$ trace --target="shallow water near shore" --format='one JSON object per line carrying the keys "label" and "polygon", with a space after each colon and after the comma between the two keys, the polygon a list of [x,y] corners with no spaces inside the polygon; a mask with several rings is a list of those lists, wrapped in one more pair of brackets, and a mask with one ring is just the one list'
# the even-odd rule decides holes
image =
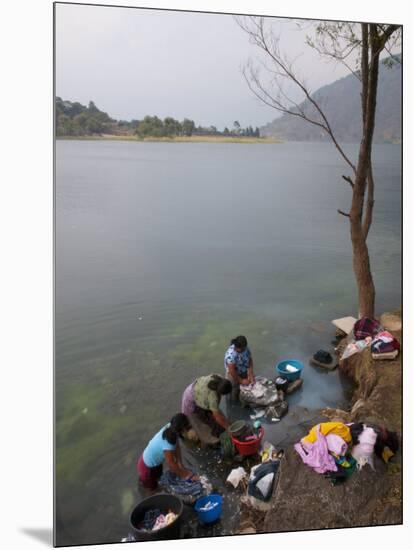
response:
{"label": "shallow water near shore", "polygon": [[[308,366],[308,359],[318,348],[330,349],[334,332],[330,319],[357,313],[348,224],[335,210],[348,208],[350,192],[340,175],[346,171],[330,144],[295,144],[257,145],[58,141],[57,148],[56,209],[56,465],[57,544],[117,542],[129,531],[128,519],[131,508],[141,497],[136,481],[135,460],[150,438],[180,407],[182,391],[195,377],[211,372],[223,373],[223,356],[232,336],[246,334],[254,357],[256,373],[274,378],[274,365],[282,359],[298,359],[305,363],[303,388],[289,398],[290,412],[281,422],[269,426],[265,438],[284,447],[297,437],[297,425],[311,419],[312,411],[321,407],[345,405],[349,388],[337,371],[327,372]],[[380,312],[400,306],[400,146],[382,145],[375,147],[376,200],[375,217],[369,240]],[[208,456],[194,456],[195,463],[208,473]],[[218,529],[229,532],[230,505]]]}

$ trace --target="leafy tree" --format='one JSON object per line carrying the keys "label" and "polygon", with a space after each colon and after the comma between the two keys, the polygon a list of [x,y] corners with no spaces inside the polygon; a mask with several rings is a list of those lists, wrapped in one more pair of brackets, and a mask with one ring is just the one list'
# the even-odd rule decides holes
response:
{"label": "leafy tree", "polygon": [[182,131],[183,135],[187,136],[191,136],[193,133],[195,129],[195,125],[194,121],[189,119],[185,118],[182,123]]}

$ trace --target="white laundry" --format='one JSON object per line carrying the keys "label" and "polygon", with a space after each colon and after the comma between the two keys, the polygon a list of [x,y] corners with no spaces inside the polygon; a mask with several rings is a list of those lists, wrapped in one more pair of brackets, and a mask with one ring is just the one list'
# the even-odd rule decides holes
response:
{"label": "white laundry", "polygon": [[237,468],[232,470],[228,476],[226,481],[231,484],[234,488],[237,488],[240,482],[247,477],[247,473],[244,468],[241,466]]}
{"label": "white laundry", "polygon": [[286,371],[291,373],[293,372],[297,372],[298,370],[297,368],[292,365],[288,364],[287,364],[285,368]]}

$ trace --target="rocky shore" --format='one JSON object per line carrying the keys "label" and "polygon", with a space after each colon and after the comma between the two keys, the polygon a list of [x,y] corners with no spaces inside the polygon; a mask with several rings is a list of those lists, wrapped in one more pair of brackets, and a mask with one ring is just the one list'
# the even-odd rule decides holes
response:
{"label": "rocky shore", "polygon": [[[276,532],[381,525],[393,525],[402,523],[401,449],[388,465],[375,457],[375,472],[368,465],[341,485],[332,486],[328,480],[304,465],[296,452],[291,446],[286,452],[280,467],[278,480],[268,510],[261,511],[258,518],[254,517],[256,532]],[[401,353],[396,360],[373,361],[369,349],[338,362],[339,368],[355,382],[355,388],[349,410],[331,409],[324,409],[319,413],[324,420],[361,421],[384,426],[390,430],[397,432],[401,443]],[[391,314],[389,318],[382,316],[381,321],[392,318],[392,327],[387,326],[402,345],[401,320],[399,314]],[[341,342],[337,350],[339,359],[346,344],[346,339]],[[307,433],[307,428],[303,427],[301,438]],[[245,510],[245,522],[248,522],[248,514]]]}

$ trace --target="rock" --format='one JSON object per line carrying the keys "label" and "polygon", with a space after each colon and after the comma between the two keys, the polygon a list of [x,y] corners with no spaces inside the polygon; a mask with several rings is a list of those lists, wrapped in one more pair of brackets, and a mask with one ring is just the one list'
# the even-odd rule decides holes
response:
{"label": "rock", "polygon": [[123,414],[125,413],[127,409],[127,405],[125,404],[124,404],[120,407],[119,411],[122,415]]}
{"label": "rock", "polygon": [[302,462],[295,450],[290,448],[286,452],[280,466],[279,480],[272,498],[271,509],[266,516],[263,531],[268,532],[290,531],[363,526],[400,524],[402,520],[400,496],[395,493],[400,485],[400,474],[389,475],[384,472],[374,471],[367,467],[353,474],[344,484],[333,487],[326,478],[316,473]]}
{"label": "rock", "polygon": [[323,363],[319,361],[318,361],[312,357],[311,359],[310,357],[309,364],[313,366],[314,366],[328,370],[333,370],[338,366],[336,362],[333,360],[329,363]]}
{"label": "rock", "polygon": [[300,388],[303,384],[303,380],[300,378],[290,383],[289,383],[285,391],[286,394],[291,394]]}
{"label": "rock", "polygon": [[380,324],[387,330],[391,332],[396,332],[401,331],[402,327],[402,320],[400,316],[394,313],[383,313],[379,319]]}

